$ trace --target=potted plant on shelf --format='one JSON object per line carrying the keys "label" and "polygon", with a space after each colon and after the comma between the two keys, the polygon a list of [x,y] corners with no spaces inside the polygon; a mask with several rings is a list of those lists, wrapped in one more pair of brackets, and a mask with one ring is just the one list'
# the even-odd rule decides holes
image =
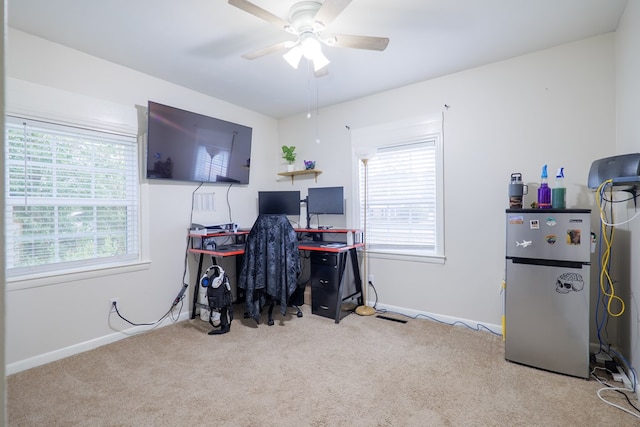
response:
{"label": "potted plant on shelf", "polygon": [[288,164],[287,169],[287,171],[293,171],[294,169],[294,164],[296,157],[295,148],[297,147],[293,146],[289,146],[283,145],[282,148],[282,156]]}

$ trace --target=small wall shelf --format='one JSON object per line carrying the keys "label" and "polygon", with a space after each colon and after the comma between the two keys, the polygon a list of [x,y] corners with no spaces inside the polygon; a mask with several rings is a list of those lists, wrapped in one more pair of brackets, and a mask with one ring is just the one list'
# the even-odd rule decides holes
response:
{"label": "small wall shelf", "polygon": [[315,182],[317,183],[317,176],[322,173],[322,171],[317,169],[306,169],[304,170],[300,170],[288,172],[282,172],[278,173],[278,175],[291,177],[291,182],[293,186],[295,176],[305,175],[309,175],[313,174],[315,178]]}

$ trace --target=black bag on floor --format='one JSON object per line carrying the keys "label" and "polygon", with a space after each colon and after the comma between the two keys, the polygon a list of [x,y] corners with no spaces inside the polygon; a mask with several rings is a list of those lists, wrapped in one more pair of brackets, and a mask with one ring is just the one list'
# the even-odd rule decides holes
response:
{"label": "black bag on floor", "polygon": [[[209,332],[208,335],[224,334],[230,331],[230,325],[233,318],[232,296],[230,283],[228,277],[220,266],[216,265],[212,265],[205,272],[200,281],[200,285],[207,288],[207,298],[210,311],[209,322],[214,328],[220,327],[220,330],[215,329]],[[214,325],[212,318],[214,310],[220,313],[220,324],[217,326]]]}

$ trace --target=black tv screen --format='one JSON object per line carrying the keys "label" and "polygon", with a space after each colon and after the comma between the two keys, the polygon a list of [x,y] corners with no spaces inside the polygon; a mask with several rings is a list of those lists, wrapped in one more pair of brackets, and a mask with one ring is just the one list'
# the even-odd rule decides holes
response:
{"label": "black tv screen", "polygon": [[153,179],[198,182],[248,184],[252,136],[252,128],[238,124],[148,101],[148,125],[146,159],[146,178]]}
{"label": "black tv screen", "polygon": [[259,191],[258,196],[259,214],[271,214],[300,215],[300,191]]}
{"label": "black tv screen", "polygon": [[307,212],[309,215],[314,214],[344,214],[344,192],[343,187],[325,187],[321,188],[308,188],[307,208]]}

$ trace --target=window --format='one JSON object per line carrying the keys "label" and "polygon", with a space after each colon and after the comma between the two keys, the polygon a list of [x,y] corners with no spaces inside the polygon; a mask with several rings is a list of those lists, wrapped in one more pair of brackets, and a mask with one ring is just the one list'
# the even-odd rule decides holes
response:
{"label": "window", "polygon": [[138,261],[138,177],[137,144],[134,136],[126,136],[7,116],[5,135],[5,245],[7,276],[12,277],[84,267]]}
{"label": "window", "polygon": [[208,146],[199,146],[197,150],[197,154],[196,169],[194,173],[193,179],[199,181],[216,181],[216,176],[228,176],[228,166],[230,159],[230,151],[221,150],[216,147]]}
{"label": "window", "polygon": [[[442,224],[442,144],[441,119],[425,122],[399,123],[371,128],[355,134],[354,143],[364,144],[365,151],[369,151],[366,163],[359,162],[360,225],[364,227],[365,203],[365,173],[367,180],[367,201],[366,234],[368,250],[373,253],[416,256],[443,257]],[[363,152],[363,145],[355,145],[355,152]]]}

